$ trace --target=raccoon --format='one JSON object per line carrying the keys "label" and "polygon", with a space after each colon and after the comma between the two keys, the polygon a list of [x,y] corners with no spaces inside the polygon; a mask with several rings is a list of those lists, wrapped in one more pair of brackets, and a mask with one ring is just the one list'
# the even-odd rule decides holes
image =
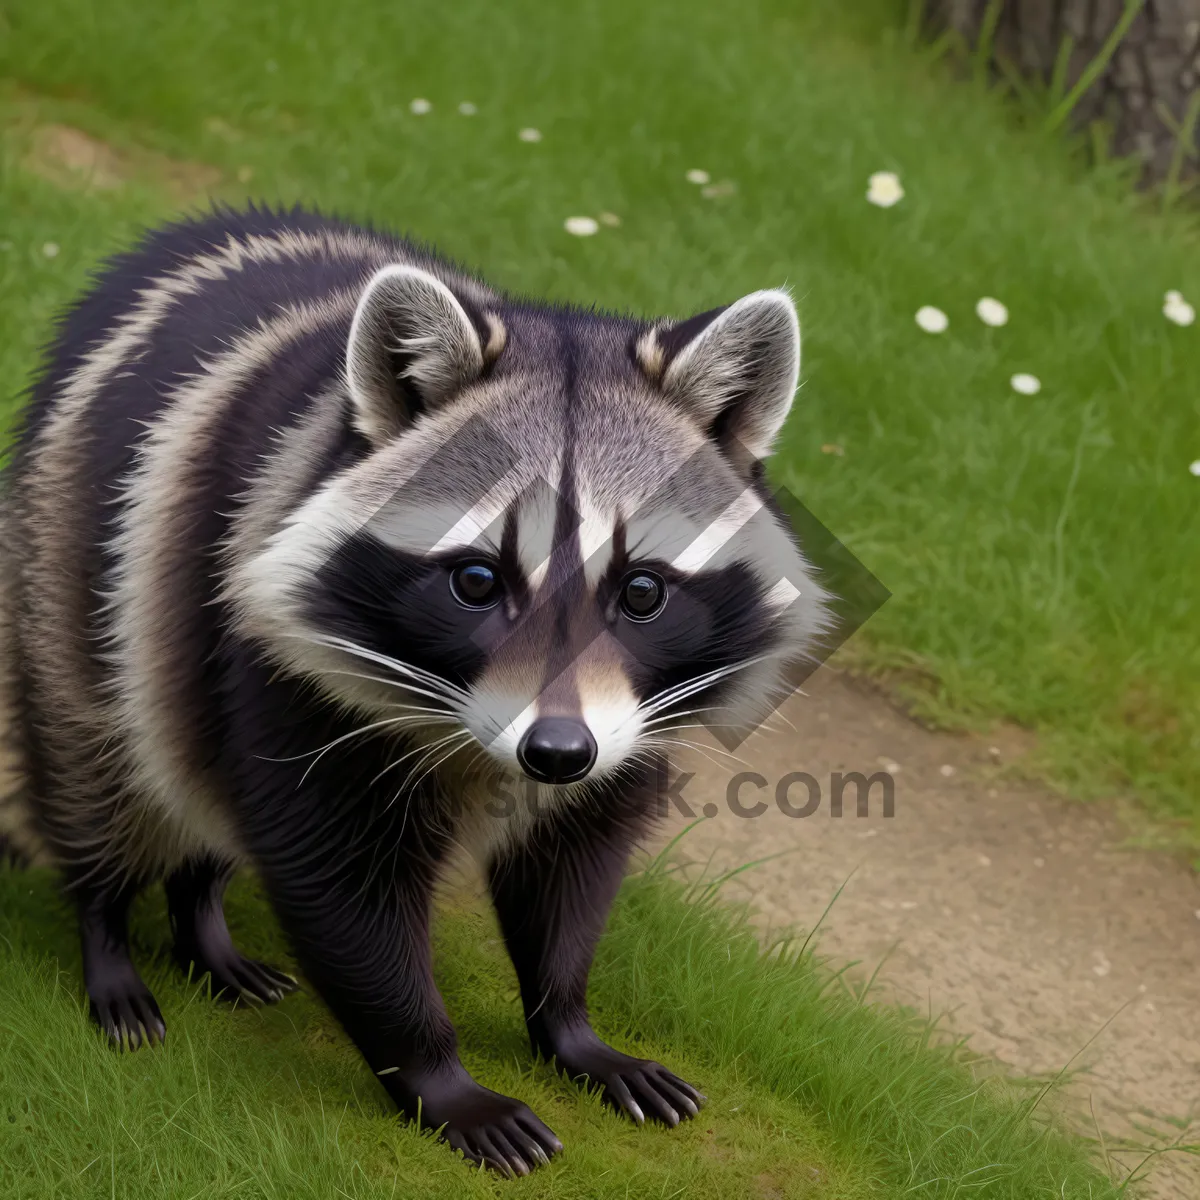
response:
{"label": "raccoon", "polygon": [[529,301],[494,289],[415,242],[309,212],[220,209],[164,227],[106,265],[61,323],[15,440],[4,485],[0,679],[11,721],[1,767],[0,831],[29,857],[56,864],[77,914],[90,1015],[114,1042],[130,1048],[165,1037],[165,1020],[130,957],[126,914],[140,888],[164,880],[176,961],[231,1000],[274,1002],[297,985],[283,970],[240,955],[224,923],[222,892],[239,863],[254,867],[302,970],[403,1114],[435,1130],[470,1161],[521,1175],[562,1149],[555,1134],[523,1104],[480,1086],[458,1061],[455,1034],[430,975],[430,898],[452,855],[464,847],[480,861],[519,983],[532,1050],[633,1118],[674,1124],[697,1114],[703,1095],[661,1065],[620,1054],[592,1032],[585,998],[590,962],[631,851],[655,815],[656,754],[702,720],[746,726],[825,627],[826,595],[769,496],[761,465],[791,406],[799,369],[799,325],[788,293],[769,289],[682,321],[640,319]]}

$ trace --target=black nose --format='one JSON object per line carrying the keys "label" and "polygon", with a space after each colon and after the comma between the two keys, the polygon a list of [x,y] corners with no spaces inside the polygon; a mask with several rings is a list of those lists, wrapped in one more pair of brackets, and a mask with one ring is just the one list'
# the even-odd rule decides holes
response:
{"label": "black nose", "polygon": [[517,752],[518,759],[526,774],[539,782],[561,784],[573,782],[585,777],[594,765],[597,754],[596,742],[586,725],[575,719],[556,717],[545,717],[537,720],[530,726],[520,741]]}

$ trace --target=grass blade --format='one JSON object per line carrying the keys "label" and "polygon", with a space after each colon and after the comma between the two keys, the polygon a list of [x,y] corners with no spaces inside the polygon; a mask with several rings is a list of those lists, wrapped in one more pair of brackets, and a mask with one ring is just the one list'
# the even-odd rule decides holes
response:
{"label": "grass blade", "polygon": [[1052,110],[1045,124],[1045,132],[1053,132],[1062,126],[1085,93],[1106,68],[1136,17],[1144,6],[1146,0],[1126,0],[1122,15],[1097,54],[1087,65],[1070,91]]}

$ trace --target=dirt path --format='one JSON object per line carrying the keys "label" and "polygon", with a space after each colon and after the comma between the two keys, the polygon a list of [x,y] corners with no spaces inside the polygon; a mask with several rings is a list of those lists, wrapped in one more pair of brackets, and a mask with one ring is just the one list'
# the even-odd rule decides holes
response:
{"label": "dirt path", "polygon": [[[1170,857],[1118,848],[1124,833],[1110,807],[1070,803],[1045,792],[998,781],[992,742],[929,732],[905,717],[874,691],[826,669],[781,711],[796,729],[760,735],[737,751],[746,766],[689,755],[678,768],[698,772],[679,794],[698,816],[706,803],[718,810],[679,845],[677,856],[719,871],[782,851],[790,852],[729,882],[727,895],[752,901],[764,926],[812,928],[841,883],[851,878],[823,926],[822,951],[838,960],[859,959],[866,975],[891,951],[879,977],[880,994],[947,1015],[949,1027],[1017,1072],[1057,1072],[1113,1015],[1126,1006],[1075,1063],[1089,1068],[1071,1086],[1067,1101],[1094,1135],[1089,1102],[1116,1161],[1132,1166],[1142,1156],[1113,1150],[1113,1138],[1160,1143],[1179,1137],[1181,1121],[1193,1120],[1184,1141],[1200,1143],[1200,883]],[[843,818],[830,818],[830,773],[881,771],[886,763],[894,769],[895,815],[883,818],[877,784],[867,819],[855,816],[855,788],[846,788]],[[1157,1161],[1138,1194],[1158,1200],[1196,1200],[1200,1195],[1200,1157],[1177,1154]],[[793,771],[810,771],[824,790],[819,809],[806,820],[783,815],[772,801],[777,780]],[[767,811],[752,820],[737,816],[726,802],[729,780],[740,770],[755,770],[769,781],[766,791],[744,784],[741,804],[770,801]],[[664,827],[659,846],[687,823],[675,812]],[[801,784],[790,795],[797,807],[809,797]]]}

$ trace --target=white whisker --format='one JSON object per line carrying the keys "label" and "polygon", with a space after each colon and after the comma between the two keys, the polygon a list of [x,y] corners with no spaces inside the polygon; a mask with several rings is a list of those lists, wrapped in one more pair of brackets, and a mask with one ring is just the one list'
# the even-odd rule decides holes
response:
{"label": "white whisker", "polygon": [[705,712],[716,712],[725,711],[719,706],[708,706],[697,709],[687,709],[674,713],[652,718],[644,723],[642,728],[647,730],[663,724],[683,718],[695,716]]}
{"label": "white whisker", "polygon": [[[386,687],[423,696],[440,701],[444,704],[453,706],[452,698],[433,694],[418,688],[407,682],[368,675],[343,669],[326,669],[321,670],[323,675],[338,675],[382,685]],[[447,708],[435,709],[412,705],[404,701],[394,701],[391,706],[408,708],[414,711],[435,712],[444,713],[451,710]]]}
{"label": "white whisker", "polygon": [[[425,747],[426,753],[413,767],[393,796],[387,807],[391,807],[404,791],[408,792],[405,810],[397,840],[403,837],[413,799],[417,791],[417,786],[429,770],[442,765],[462,749],[466,748],[473,739],[469,731],[464,729],[429,747]],[[436,750],[450,743],[450,749],[439,758],[435,758],[430,768],[414,781],[413,774],[426,760],[431,754],[436,755]]]}
{"label": "white whisker", "polygon": [[711,686],[735,673],[768,659],[771,655],[761,655],[743,662],[732,664],[693,678],[652,697],[636,709],[636,714],[652,716]]}
{"label": "white whisker", "polygon": [[661,746],[672,745],[681,747],[700,754],[708,761],[719,768],[725,766],[710,756],[709,749],[724,755],[735,763],[748,768],[750,764],[745,760],[736,755],[716,747],[706,747],[689,740],[655,738],[647,739],[645,744],[651,746]]}
{"label": "white whisker", "polygon": [[434,673],[368,649],[346,639],[295,634],[291,635],[315,645],[344,652],[413,679],[439,691],[445,696],[454,696],[461,700],[469,700],[469,692]]}
{"label": "white whisker", "polygon": [[371,787],[386,774],[414,755],[438,747],[455,738],[462,736],[466,731],[461,729],[431,744],[422,744],[409,751],[383,768],[369,783],[367,787]]}

